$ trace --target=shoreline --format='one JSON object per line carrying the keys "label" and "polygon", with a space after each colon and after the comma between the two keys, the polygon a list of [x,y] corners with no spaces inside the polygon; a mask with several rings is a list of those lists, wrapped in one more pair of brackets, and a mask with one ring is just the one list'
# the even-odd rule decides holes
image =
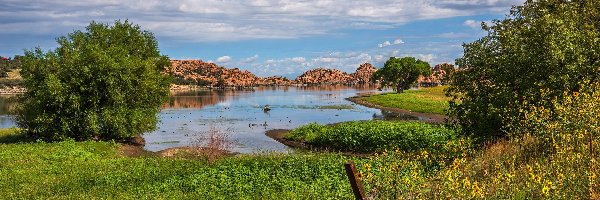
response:
{"label": "shoreline", "polygon": [[446,122],[449,118],[448,116],[444,115],[435,114],[429,113],[425,113],[415,112],[398,108],[394,108],[386,107],[368,102],[361,99],[362,97],[369,96],[369,94],[365,95],[360,95],[347,98],[345,99],[349,101],[366,107],[384,110],[399,114],[409,115],[414,116],[419,118],[419,121],[427,122],[432,123],[442,123]]}

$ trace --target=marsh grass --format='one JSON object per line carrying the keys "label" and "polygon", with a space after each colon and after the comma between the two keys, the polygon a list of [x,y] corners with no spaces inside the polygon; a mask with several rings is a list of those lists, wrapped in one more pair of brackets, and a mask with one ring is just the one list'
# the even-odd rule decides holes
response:
{"label": "marsh grass", "polygon": [[436,125],[413,121],[386,121],[375,120],[371,121],[364,121],[344,122],[333,125],[321,125],[314,123],[309,124],[290,131],[284,136],[288,139],[308,143],[315,146],[336,150],[356,152],[373,152],[387,150],[399,149],[403,151],[417,151],[421,149],[435,149],[444,144],[450,140],[456,139],[457,136],[454,130],[441,125]]}

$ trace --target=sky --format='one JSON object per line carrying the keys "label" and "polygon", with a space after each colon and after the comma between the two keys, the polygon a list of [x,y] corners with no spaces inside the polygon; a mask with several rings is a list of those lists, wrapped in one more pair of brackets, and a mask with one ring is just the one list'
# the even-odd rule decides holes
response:
{"label": "sky", "polygon": [[239,68],[261,76],[282,76],[294,78],[307,70],[317,68],[333,68],[351,73],[362,63],[368,62],[379,68],[391,57],[411,56],[428,62],[433,65],[446,62],[452,63],[463,54],[462,44],[472,42],[486,35],[479,25],[483,22],[488,23],[495,19],[504,19],[512,5],[521,5],[525,0],[320,0],[172,0],[168,1],[148,0],[0,0],[0,56],[9,57],[23,54],[24,50],[39,47],[47,51],[57,47],[56,38],[77,30],[82,30],[93,21],[111,24],[116,20],[127,20],[154,34],[157,39],[161,53],[173,59],[199,59],[230,68]]}

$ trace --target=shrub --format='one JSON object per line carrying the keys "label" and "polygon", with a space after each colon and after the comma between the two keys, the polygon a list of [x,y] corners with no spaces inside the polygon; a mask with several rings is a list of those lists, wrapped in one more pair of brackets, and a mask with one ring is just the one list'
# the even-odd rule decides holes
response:
{"label": "shrub", "polygon": [[24,56],[20,58],[22,66],[22,74],[27,91],[22,98],[23,103],[18,112],[17,123],[27,133],[33,136],[53,140],[72,138],[80,140],[87,139],[119,139],[132,137],[145,131],[153,130],[156,125],[159,107],[168,97],[169,79],[159,72],[169,64],[169,59],[159,53],[156,41],[152,33],[141,30],[139,26],[127,22],[116,21],[113,26],[94,22],[87,26],[85,31],[77,31],[57,39],[58,48],[44,53],[39,47],[32,51],[26,50]]}
{"label": "shrub", "polygon": [[[488,35],[472,43],[464,45],[464,56],[456,61],[461,69],[453,75],[448,93],[455,98],[455,102],[450,104],[450,114],[455,117],[464,130],[481,138],[495,138],[508,136],[508,131],[504,127],[509,124],[517,122],[523,118],[519,111],[530,107],[523,107],[523,100],[547,108],[552,105],[546,103],[555,97],[561,99],[564,91],[574,92],[580,90],[579,81],[599,82],[600,69],[600,46],[596,44],[600,39],[600,1],[587,1],[579,0],[569,1],[527,0],[524,5],[514,7],[506,19],[494,21],[493,26],[482,26]],[[541,95],[542,89],[546,89],[547,94]]]}

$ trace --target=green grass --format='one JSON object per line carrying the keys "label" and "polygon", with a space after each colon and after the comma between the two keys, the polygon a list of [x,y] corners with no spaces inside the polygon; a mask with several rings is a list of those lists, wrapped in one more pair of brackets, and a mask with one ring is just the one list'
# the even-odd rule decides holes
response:
{"label": "green grass", "polygon": [[47,199],[51,198],[72,199],[224,199],[352,199],[352,192],[345,174],[343,165],[347,158],[336,154],[253,155],[237,156],[223,159],[210,164],[198,159],[182,158],[164,158],[156,157],[134,158],[119,156],[120,144],[109,142],[82,142],[68,141],[51,143],[39,142],[17,142],[13,139],[18,137],[13,130],[0,130],[0,138],[13,138],[9,141],[0,139],[4,143],[0,144],[0,195],[4,199]]}
{"label": "green grass", "polygon": [[363,121],[345,122],[330,126],[326,125],[321,125],[314,123],[303,126],[288,132],[286,136],[287,139],[306,142],[312,145],[346,151],[363,152],[369,152],[385,150],[392,150],[396,149],[406,151],[412,151],[424,149],[430,149],[434,150],[449,141],[456,138],[456,132],[441,125],[434,125],[421,122],[405,121],[375,121]]}
{"label": "green grass", "polygon": [[387,93],[363,97],[360,98],[367,102],[379,105],[384,107],[397,108],[415,112],[439,114],[445,114],[445,112],[448,108],[448,102],[451,98],[445,97],[444,90],[448,86],[437,86],[439,87],[424,88],[417,90],[406,90],[402,93]]}

